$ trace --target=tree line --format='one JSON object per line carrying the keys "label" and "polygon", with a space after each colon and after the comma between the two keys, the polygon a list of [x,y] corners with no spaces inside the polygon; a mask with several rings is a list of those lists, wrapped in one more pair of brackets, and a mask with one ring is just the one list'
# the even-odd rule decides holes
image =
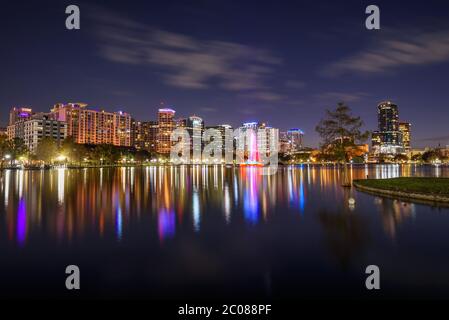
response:
{"label": "tree line", "polygon": [[138,150],[133,147],[124,147],[107,144],[101,144],[97,145],[89,144],[78,144],[70,137],[66,138],[60,145],[53,139],[48,137],[43,138],[38,144],[36,150],[32,153],[28,150],[23,140],[19,138],[9,140],[4,135],[0,139],[0,157],[2,160],[2,165],[18,160],[29,163],[36,162],[42,162],[46,164],[62,163],[66,164],[79,165],[91,164],[100,165],[112,165],[118,163],[119,161],[124,162],[143,163],[150,160],[155,159],[165,158],[165,156],[150,152],[146,150]]}

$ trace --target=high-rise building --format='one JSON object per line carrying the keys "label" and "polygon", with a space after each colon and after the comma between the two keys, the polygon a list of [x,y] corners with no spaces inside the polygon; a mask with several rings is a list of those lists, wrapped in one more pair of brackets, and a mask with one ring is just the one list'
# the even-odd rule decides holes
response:
{"label": "high-rise building", "polygon": [[51,113],[54,115],[55,119],[66,122],[67,126],[67,136],[72,137],[75,142],[79,142],[81,140],[85,140],[84,137],[80,138],[79,137],[80,126],[79,121],[81,110],[85,110],[88,104],[80,103],[70,103],[66,104],[58,103],[51,109]]}
{"label": "high-rise building", "polygon": [[[384,101],[386,102],[381,102],[378,106],[378,130],[373,138],[377,139],[372,142],[373,150],[375,146],[378,150],[378,153],[385,154],[395,154],[404,152],[403,143],[402,133],[399,128],[399,114],[397,105],[389,101]],[[376,140],[380,140],[380,147],[377,148],[376,143],[378,146],[379,142]]]}
{"label": "high-rise building", "polygon": [[[230,153],[232,154],[234,150],[234,139],[233,135],[232,126],[227,124],[224,124],[220,125],[212,126],[208,126],[204,129],[208,130],[209,129],[214,129],[219,131],[221,135],[222,151],[222,156],[224,157],[226,153]],[[227,137],[227,133],[228,131],[229,135]],[[228,139],[230,141],[225,141]]]}
{"label": "high-rise building", "polygon": [[379,154],[380,152],[380,148],[382,144],[381,133],[378,131],[374,131],[372,134],[372,149],[375,154]]}
{"label": "high-rise building", "polygon": [[56,104],[51,111],[52,115],[57,120],[67,122],[67,136],[72,138],[76,143],[85,144],[112,144],[118,146],[131,146],[131,116],[123,112],[108,112],[104,110],[99,110],[81,103],[71,103],[67,104]]}
{"label": "high-rise building", "polygon": [[127,113],[121,111],[113,113],[113,117],[114,121],[113,126],[114,137],[113,144],[117,146],[131,146],[131,116]]}
{"label": "high-rise building", "polygon": [[19,137],[23,139],[26,146],[30,152],[35,152],[36,149],[40,141],[44,138],[51,138],[57,143],[58,147],[67,136],[66,126],[65,122],[53,119],[51,114],[42,113],[34,115],[30,118],[24,121],[24,126],[23,137]]}
{"label": "high-rise building", "polygon": [[411,124],[407,122],[400,122],[399,125],[399,129],[401,132],[402,136],[402,140],[403,146],[405,151],[408,152],[411,150]]}
{"label": "high-rise building", "polygon": [[141,150],[146,150],[150,152],[156,152],[156,143],[157,137],[158,125],[157,121],[136,121],[134,120],[132,125],[133,139],[133,145],[136,149]]}
{"label": "high-rise building", "polygon": [[202,139],[204,130],[204,124],[203,119],[197,116],[193,115],[188,118],[186,122],[186,127],[190,137],[190,144],[192,156],[194,162],[201,159],[195,159],[201,156],[204,144]]}
{"label": "high-rise building", "polygon": [[32,109],[27,107],[14,107],[10,110],[9,117],[9,124],[7,128],[7,133],[8,139],[12,139],[20,137],[23,137],[24,133],[24,122],[28,119],[33,115]]}
{"label": "high-rise building", "polygon": [[170,138],[171,140],[171,135],[175,128],[175,124],[174,117],[176,112],[172,109],[168,108],[161,108],[158,112],[158,122],[157,145],[157,152],[163,154],[170,154],[172,144]]}
{"label": "high-rise building", "polygon": [[25,145],[29,151],[34,152],[36,149],[40,141],[45,137],[54,139],[58,145],[67,137],[66,122],[55,120],[52,114],[48,113],[37,113],[29,116],[16,118],[14,119],[14,123],[8,126],[8,139],[18,138],[23,140]]}
{"label": "high-rise building", "polygon": [[247,122],[242,125],[238,130],[238,139],[244,139],[244,143],[238,143],[236,147],[244,147],[245,157],[252,157],[251,154],[256,154],[257,158],[262,154],[269,155],[273,151],[279,151],[279,129],[270,127],[265,124],[267,123],[251,122]]}
{"label": "high-rise building", "polygon": [[304,134],[303,131],[297,128],[294,128],[287,131],[287,138],[291,147],[290,148],[291,152],[296,152],[300,151],[303,147],[303,138]]}
{"label": "high-rise building", "polygon": [[9,125],[13,125],[17,122],[20,121],[25,120],[33,115],[32,109],[27,107],[14,107],[10,110],[9,119]]}

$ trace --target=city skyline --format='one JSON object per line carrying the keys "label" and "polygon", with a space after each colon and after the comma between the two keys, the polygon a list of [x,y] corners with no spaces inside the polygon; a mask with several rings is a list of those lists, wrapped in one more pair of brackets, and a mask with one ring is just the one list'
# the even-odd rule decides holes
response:
{"label": "city skyline", "polygon": [[1,299],[10,305],[12,301],[62,302],[105,301],[138,301],[152,318],[163,314],[165,318],[285,318],[281,314],[302,315],[302,301],[307,306],[314,301],[323,306],[334,300],[348,312],[347,302],[449,299],[449,145],[447,76],[449,72],[449,1],[433,0],[424,2],[349,0],[242,0],[167,0],[163,1],[77,0],[19,0],[2,3],[0,69],[0,246],[5,262],[0,265]]}
{"label": "city skyline", "polygon": [[[3,72],[0,76],[1,87],[8,88],[0,97],[1,123],[5,127],[7,111],[13,106],[30,105],[36,110],[45,110],[58,101],[83,101],[112,110],[123,110],[142,120],[152,120],[161,99],[185,116],[198,114],[210,124],[228,123],[235,127],[244,122],[267,119],[272,126],[286,130],[299,127],[305,132],[304,145],[317,147],[320,139],[314,129],[327,108],[331,109],[340,101],[346,102],[365,122],[366,130],[376,131],[376,106],[380,101],[392,100],[400,107],[402,120],[413,123],[412,145],[416,147],[449,145],[445,107],[449,97],[444,85],[444,74],[449,71],[447,42],[449,26],[443,20],[448,4],[430,1],[425,9],[410,3],[405,13],[401,4],[382,1],[378,3],[382,13],[381,31],[369,31],[364,28],[366,3],[355,2],[344,6],[331,2],[272,5],[259,3],[257,19],[250,14],[255,3],[240,4],[237,11],[235,2],[217,3],[195,2],[188,6],[158,4],[151,6],[142,2],[123,8],[120,3],[112,1],[102,7],[80,2],[82,30],[69,31],[64,28],[66,2],[45,1],[37,4],[6,5],[10,13],[2,22],[1,32],[7,48],[0,53]],[[218,19],[216,24],[210,25],[210,19]],[[43,30],[42,34],[35,34],[36,29]],[[39,8],[39,16],[32,16]],[[426,52],[440,52],[428,56]]]}
{"label": "city skyline", "polygon": [[[207,123],[205,119],[197,115],[175,115],[177,111],[161,102],[157,110],[157,115],[150,120],[146,119],[137,119],[130,114],[122,111],[113,111],[83,103],[70,103],[56,103],[48,112],[34,111],[31,106],[13,107],[9,113],[9,120],[6,132],[10,140],[14,137],[25,138],[26,144],[32,152],[39,142],[37,138],[37,126],[34,134],[24,132],[24,128],[33,126],[25,125],[29,120],[36,121],[45,119],[51,126],[63,126],[64,133],[61,140],[70,137],[77,143],[84,144],[109,144],[119,146],[129,146],[150,151],[166,154],[170,153],[170,136],[175,128],[187,128],[191,137],[192,129],[199,124],[200,140],[204,129],[212,128],[222,131],[226,128],[233,129],[228,123],[214,124]],[[370,152],[374,155],[385,154],[409,153],[413,150],[421,152],[422,148],[413,148],[411,124],[400,119],[398,106],[394,102],[384,101],[378,104],[378,129],[372,131],[364,143],[370,146]],[[298,152],[302,150],[322,148],[326,146],[322,141],[319,146],[304,145],[304,132],[299,128],[275,128],[280,134],[278,138],[280,153]],[[258,127],[263,128],[273,128],[268,121],[258,121],[243,122],[234,129],[242,128],[253,125],[256,132]],[[52,138],[59,140],[59,133]],[[283,147],[286,142],[288,150]],[[34,138],[33,142],[26,141]]]}

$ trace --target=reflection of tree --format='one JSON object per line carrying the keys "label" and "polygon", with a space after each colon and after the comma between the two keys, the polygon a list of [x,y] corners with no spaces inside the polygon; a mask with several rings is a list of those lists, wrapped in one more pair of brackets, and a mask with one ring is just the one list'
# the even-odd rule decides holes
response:
{"label": "reflection of tree", "polygon": [[326,241],[332,254],[337,258],[341,266],[346,269],[357,254],[361,253],[363,249],[369,241],[368,228],[362,217],[348,212],[340,213],[334,213],[323,210],[319,212],[318,216],[324,232]]}

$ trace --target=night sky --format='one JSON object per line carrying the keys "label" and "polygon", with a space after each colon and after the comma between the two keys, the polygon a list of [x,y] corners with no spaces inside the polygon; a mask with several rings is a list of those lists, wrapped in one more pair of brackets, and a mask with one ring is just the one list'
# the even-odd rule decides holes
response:
{"label": "night sky", "polygon": [[[367,130],[376,130],[376,107],[379,101],[392,100],[398,104],[401,119],[412,123],[412,143],[414,147],[449,145],[449,1],[443,1],[266,1],[232,0],[134,1],[60,1],[2,1],[0,8],[0,95],[1,125],[5,126],[11,106],[32,106],[35,111],[47,111],[56,102],[83,102],[112,111],[123,110],[140,120],[156,119],[157,108],[161,101],[176,109],[178,118],[195,114],[203,117],[206,125],[228,123],[235,126],[247,121],[264,121],[283,130],[297,126],[306,132],[305,143],[309,146],[318,146],[319,138],[313,129],[327,108],[333,108],[339,100],[346,102],[365,122]],[[71,4],[79,5],[81,12],[81,30],[70,31],[65,28],[65,7]],[[370,31],[365,28],[365,7],[370,4],[379,5],[381,13],[381,30]]]}

